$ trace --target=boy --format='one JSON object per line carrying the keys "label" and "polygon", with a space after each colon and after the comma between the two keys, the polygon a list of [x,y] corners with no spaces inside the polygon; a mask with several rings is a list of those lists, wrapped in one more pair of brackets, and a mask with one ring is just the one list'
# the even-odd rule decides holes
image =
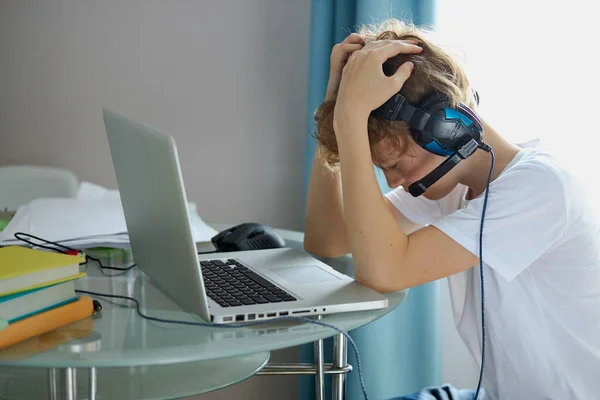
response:
{"label": "boy", "polygon": [[[485,372],[483,384],[486,399],[592,399],[600,397],[600,254],[598,243],[600,231],[578,183],[561,165],[534,143],[518,146],[510,143],[482,119],[484,144],[450,169],[413,191],[447,158],[415,141],[422,133],[404,121],[382,118],[381,107],[399,92],[416,108],[427,106],[421,102],[435,95],[444,97],[451,108],[458,109],[463,103],[476,113],[476,100],[465,72],[455,58],[429,38],[427,32],[393,19],[376,28],[364,28],[333,48],[327,97],[315,114],[318,144],[308,189],[305,231],[305,250],[318,256],[333,257],[352,252],[357,280],[381,292],[397,291],[448,276],[456,327],[478,364],[482,360],[480,260],[485,280]],[[447,387],[430,388],[404,399],[471,399],[475,393]],[[392,191],[382,197],[372,165],[381,168]],[[489,178],[489,206],[481,223]],[[483,150],[489,146],[495,156]],[[483,235],[480,249],[480,229]]]}

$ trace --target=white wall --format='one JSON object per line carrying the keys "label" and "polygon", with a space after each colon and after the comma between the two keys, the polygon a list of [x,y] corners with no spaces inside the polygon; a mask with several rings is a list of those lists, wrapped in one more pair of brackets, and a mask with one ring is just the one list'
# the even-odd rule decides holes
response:
{"label": "white wall", "polygon": [[209,1],[103,0],[13,0],[0,2],[0,164],[27,163],[54,165],[72,169],[80,178],[111,187],[117,187],[102,121],[102,107],[107,106],[173,135],[177,141],[188,195],[198,205],[200,213],[210,221],[236,222],[254,220],[284,228],[300,228],[302,224],[303,171],[310,1],[250,0]]}
{"label": "white wall", "polygon": [[[107,106],[173,135],[177,142],[189,200],[197,203],[200,214],[208,221],[231,223],[256,221],[283,228],[301,229],[303,214],[303,170],[310,5],[310,0],[199,0],[193,1],[171,0],[5,0],[0,3],[0,165],[28,163],[65,167],[74,171],[80,179],[117,188],[102,120],[102,107]],[[257,377],[227,389],[197,397],[204,399],[236,399],[295,398],[296,378]],[[295,360],[298,352],[294,349],[272,354],[276,361]]]}

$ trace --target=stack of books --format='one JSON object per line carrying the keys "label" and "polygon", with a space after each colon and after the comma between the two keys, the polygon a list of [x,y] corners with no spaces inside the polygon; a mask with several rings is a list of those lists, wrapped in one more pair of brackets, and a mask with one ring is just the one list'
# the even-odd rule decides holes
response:
{"label": "stack of books", "polygon": [[75,289],[75,280],[86,275],[79,271],[79,266],[86,259],[79,255],[70,255],[16,246],[0,247],[0,328],[5,328],[0,330],[0,349],[53,330],[90,316],[93,312],[93,302],[88,296],[77,296]]}

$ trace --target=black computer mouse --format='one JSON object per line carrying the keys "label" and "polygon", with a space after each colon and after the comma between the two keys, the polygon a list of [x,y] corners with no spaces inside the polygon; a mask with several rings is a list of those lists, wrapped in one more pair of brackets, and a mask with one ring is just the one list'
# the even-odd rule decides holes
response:
{"label": "black computer mouse", "polygon": [[242,223],[221,232],[211,239],[212,243],[219,252],[227,252],[249,250],[254,250],[276,248],[285,247],[285,240],[271,228],[262,224],[256,223]]}

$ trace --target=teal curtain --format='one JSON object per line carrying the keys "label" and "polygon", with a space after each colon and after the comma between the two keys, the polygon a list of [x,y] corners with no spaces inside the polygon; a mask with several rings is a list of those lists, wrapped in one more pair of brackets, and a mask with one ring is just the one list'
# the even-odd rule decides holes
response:
{"label": "teal curtain", "polygon": [[[441,358],[439,304],[439,281],[411,289],[406,299],[398,308],[383,318],[367,326],[352,331],[351,335],[359,347],[365,382],[370,398],[383,399],[411,393],[427,386],[441,384]],[[313,118],[314,111],[324,99],[329,72],[329,55],[334,44],[343,40],[357,25],[375,23],[390,17],[411,21],[415,24],[435,27],[437,0],[312,0],[309,69],[309,81],[307,105],[307,124],[309,132],[314,132],[315,126]],[[305,161],[305,194],[307,187],[316,144],[311,135],[307,134]],[[347,380],[347,400],[362,399],[356,367]],[[314,377],[301,377],[299,399],[314,399]],[[303,362],[313,362],[313,346],[301,346],[301,358]],[[332,345],[330,340],[325,343],[326,363],[331,361]],[[382,174],[377,175],[383,193],[389,190]],[[350,364],[357,366],[353,353],[349,348],[348,357]],[[326,398],[330,397],[330,379],[326,377]]]}

